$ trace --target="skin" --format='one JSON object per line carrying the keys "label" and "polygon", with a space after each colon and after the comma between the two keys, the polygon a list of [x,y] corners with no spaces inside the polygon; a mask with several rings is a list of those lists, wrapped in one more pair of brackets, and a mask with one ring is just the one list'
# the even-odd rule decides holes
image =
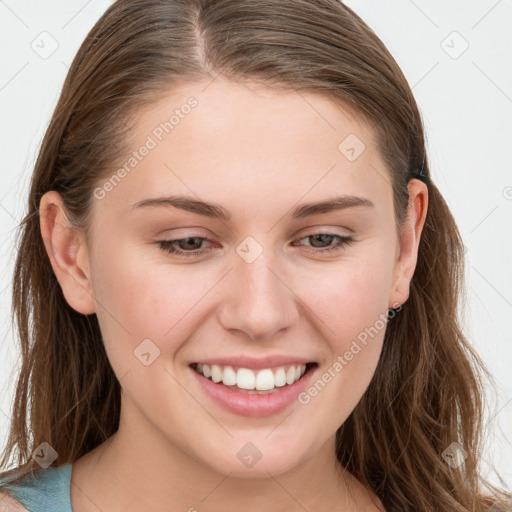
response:
{"label": "skin", "polygon": [[[188,369],[188,363],[213,356],[291,354],[318,362],[317,376],[325,372],[366,327],[373,326],[382,313],[407,301],[429,197],[424,182],[410,180],[408,218],[399,237],[395,228],[392,192],[387,171],[376,149],[372,133],[357,117],[322,95],[284,92],[218,78],[212,82],[187,83],[138,115],[130,146],[139,149],[148,135],[191,95],[199,103],[120,183],[94,204],[88,240],[82,231],[70,228],[60,196],[54,190],[44,195],[40,203],[41,231],[55,273],[70,306],[83,314],[97,314],[110,362],[122,386],[120,430],[106,442],[73,463],[71,496],[74,512],[159,510],[236,511],[286,511],[383,510],[375,496],[336,463],[335,433],[357,405],[374,374],[382,348],[383,328],[308,405],[295,402],[282,413],[250,419],[224,410],[204,393]],[[131,208],[137,201],[176,193],[219,204],[231,213],[230,221],[221,221],[169,207]],[[336,193],[370,198],[374,207],[359,206],[292,221],[288,211],[299,204],[329,199]],[[180,258],[160,248],[157,241],[206,236],[215,242],[199,246],[205,255]],[[352,132],[367,146],[357,159],[350,161],[337,149],[341,141]],[[157,345],[161,354],[147,367],[134,356],[133,350],[147,337]],[[250,235],[265,249],[253,263],[246,262],[235,250]],[[321,251],[337,245],[336,237],[317,244],[309,235],[324,233],[355,236],[355,241],[330,254]],[[263,455],[251,469],[242,464],[236,454],[250,440]]]}

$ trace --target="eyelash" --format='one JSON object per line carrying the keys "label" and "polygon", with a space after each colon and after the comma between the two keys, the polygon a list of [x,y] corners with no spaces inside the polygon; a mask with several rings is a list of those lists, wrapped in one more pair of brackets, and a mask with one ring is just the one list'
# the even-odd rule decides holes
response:
{"label": "eyelash", "polygon": [[[157,242],[161,249],[178,256],[188,257],[197,256],[212,251],[211,247],[205,250],[185,251],[176,248],[176,244],[181,241],[186,240],[189,238],[204,240],[210,242],[214,242],[206,237],[187,237],[185,238],[170,240],[163,240]],[[293,243],[303,240],[303,239],[321,235],[324,235],[337,238],[339,240],[338,244],[334,247],[323,249],[309,249],[305,252],[314,253],[327,253],[331,254],[340,252],[344,247],[349,245],[354,241],[354,237],[348,236],[343,236],[331,233],[314,233],[295,240]]]}

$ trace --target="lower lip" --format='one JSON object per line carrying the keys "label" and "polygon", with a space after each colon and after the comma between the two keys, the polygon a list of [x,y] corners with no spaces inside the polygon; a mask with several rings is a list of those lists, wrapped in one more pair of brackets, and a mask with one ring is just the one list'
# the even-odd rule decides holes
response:
{"label": "lower lip", "polygon": [[229,411],[242,416],[257,417],[269,416],[280,412],[284,410],[288,407],[296,400],[298,396],[307,386],[318,366],[309,367],[302,377],[291,385],[287,385],[281,388],[276,388],[280,391],[266,394],[249,394],[233,390],[220,383],[215,383],[197,372],[193,368],[189,368],[206,393],[218,404]]}

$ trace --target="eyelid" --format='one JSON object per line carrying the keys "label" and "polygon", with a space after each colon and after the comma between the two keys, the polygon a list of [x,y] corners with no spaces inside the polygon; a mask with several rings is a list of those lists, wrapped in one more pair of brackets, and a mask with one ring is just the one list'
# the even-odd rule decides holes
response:
{"label": "eyelid", "polygon": [[[197,237],[200,238],[206,238],[211,232],[203,227],[199,226],[189,226],[185,227],[168,228],[159,232],[154,235],[158,237],[167,238],[175,240],[177,239]],[[182,236],[182,232],[184,233]]]}
{"label": "eyelid", "polygon": [[355,231],[349,228],[340,226],[332,227],[322,224],[320,225],[310,226],[301,230],[297,236],[301,236],[301,237],[314,235],[317,234],[330,234],[340,236],[350,236],[355,235]]}

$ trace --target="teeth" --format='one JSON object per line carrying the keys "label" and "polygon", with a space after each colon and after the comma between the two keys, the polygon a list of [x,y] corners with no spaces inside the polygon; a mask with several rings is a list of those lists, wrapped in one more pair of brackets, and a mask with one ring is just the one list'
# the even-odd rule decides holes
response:
{"label": "teeth", "polygon": [[292,384],[295,380],[295,367],[291,366],[286,373],[286,382],[288,385]]}
{"label": "teeth", "polygon": [[269,390],[275,388],[274,379],[274,375],[271,369],[265,369],[257,373],[256,380],[256,384],[255,386],[257,390]]}
{"label": "teeth", "polygon": [[239,388],[250,390],[255,388],[255,381],[256,379],[253,371],[245,368],[240,368],[237,372],[237,383],[236,383]]}
{"label": "teeth", "polygon": [[223,374],[221,368],[217,365],[212,365],[211,368],[211,373],[212,381],[216,383],[220,382],[222,379]]}
{"label": "teeth", "polygon": [[231,366],[226,366],[224,368],[222,380],[224,385],[236,385],[237,383],[237,375]]}
{"label": "teeth", "polygon": [[296,381],[305,373],[306,365],[292,365],[285,370],[285,367],[279,367],[274,371],[269,368],[254,371],[246,368],[239,368],[235,371],[233,367],[229,366],[209,365],[197,363],[196,371],[216,383],[222,382],[225,386],[237,386],[241,392],[257,393],[262,394],[269,392],[275,388],[293,384]]}
{"label": "teeth", "polygon": [[281,387],[286,385],[286,374],[284,370],[284,368],[280,367],[276,372],[274,375],[274,385],[277,387]]}

